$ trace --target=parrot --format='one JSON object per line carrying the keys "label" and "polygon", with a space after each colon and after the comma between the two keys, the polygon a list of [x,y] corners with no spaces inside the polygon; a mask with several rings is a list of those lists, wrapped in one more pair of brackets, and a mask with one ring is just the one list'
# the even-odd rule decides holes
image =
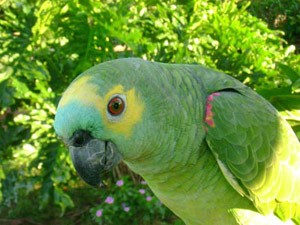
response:
{"label": "parrot", "polygon": [[81,178],[89,185],[99,188],[103,180],[103,173],[110,171],[122,161],[134,172],[142,177],[159,200],[178,216],[186,225],[291,225],[300,224],[300,147],[299,140],[289,124],[269,102],[249,87],[233,77],[202,65],[153,62],[138,58],[122,58],[103,62],[94,66],[77,76],[66,89],[59,101],[54,121],[55,132],[68,149],[74,167]]}

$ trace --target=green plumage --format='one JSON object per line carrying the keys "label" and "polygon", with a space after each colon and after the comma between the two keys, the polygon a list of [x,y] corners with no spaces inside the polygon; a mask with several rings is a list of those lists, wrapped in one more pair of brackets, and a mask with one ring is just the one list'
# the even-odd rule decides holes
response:
{"label": "green plumage", "polygon": [[[120,157],[135,172],[142,175],[156,195],[188,225],[275,224],[300,224],[300,145],[296,136],[272,105],[249,88],[233,78],[221,73],[196,65],[177,65],[148,62],[140,59],[121,59],[104,63],[94,67],[84,73],[69,87],[58,108],[54,125],[57,133],[74,149],[72,157],[80,175],[90,183],[98,182],[99,167],[108,168],[101,160],[94,159],[96,163],[88,164],[82,154],[77,160],[76,155],[83,148],[90,153],[90,148],[85,148],[91,140],[102,149],[99,153],[102,157],[107,157],[107,143],[113,143],[110,151]],[[117,96],[123,99],[126,109],[117,116],[109,114],[107,101]],[[78,146],[78,130],[84,130],[86,139]],[[80,88],[91,95],[87,98],[82,98],[75,88]],[[110,154],[108,162],[112,162],[109,168],[117,163]],[[88,78],[86,82],[79,85],[79,81]],[[87,125],[91,121],[95,121],[95,124]],[[84,117],[83,112],[88,115],[88,119]]]}
{"label": "green plumage", "polygon": [[243,195],[251,199],[259,210],[265,214],[269,214],[274,211],[283,221],[292,218],[299,223],[300,221],[298,208],[300,201],[300,186],[299,173],[300,165],[294,162],[299,161],[299,144],[293,133],[287,124],[272,107],[262,98],[248,91],[240,93],[224,92],[214,100],[213,105],[214,112],[222,112],[215,115],[216,128],[209,128],[206,139],[209,146],[218,161],[226,166],[235,178],[237,184]]}

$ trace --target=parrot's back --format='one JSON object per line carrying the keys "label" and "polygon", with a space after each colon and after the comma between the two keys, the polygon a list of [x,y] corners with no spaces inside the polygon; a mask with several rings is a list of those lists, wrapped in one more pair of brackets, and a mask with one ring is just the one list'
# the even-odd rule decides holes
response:
{"label": "parrot's back", "polygon": [[200,75],[207,91],[206,112],[204,120],[207,131],[206,141],[225,177],[235,190],[244,196],[248,197],[254,204],[258,211],[264,215],[274,214],[284,221],[292,221],[297,224],[300,224],[300,145],[298,139],[289,125],[280,115],[274,107],[268,102],[249,88],[237,81],[221,73],[214,74],[209,72],[204,74]]}

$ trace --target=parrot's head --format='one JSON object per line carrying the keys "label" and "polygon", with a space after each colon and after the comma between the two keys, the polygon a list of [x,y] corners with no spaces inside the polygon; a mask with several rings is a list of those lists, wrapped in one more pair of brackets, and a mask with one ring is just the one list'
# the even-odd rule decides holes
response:
{"label": "parrot's head", "polygon": [[[65,91],[59,103],[55,118],[54,127],[57,134],[67,145],[76,170],[84,181],[93,186],[99,186],[101,182],[101,173],[111,169],[122,160],[129,163],[138,160],[142,161],[158,155],[160,151],[164,151],[163,146],[168,146],[171,152],[184,131],[176,128],[177,124],[185,124],[184,117],[189,117],[188,112],[193,110],[184,110],[180,106],[182,100],[180,96],[170,98],[175,92],[173,87],[168,80],[167,75],[161,72],[159,68],[151,66],[152,62],[147,62],[140,59],[119,59],[100,64],[89,69],[75,79]],[[173,129],[170,133],[170,125]],[[189,118],[185,120],[191,122]]]}

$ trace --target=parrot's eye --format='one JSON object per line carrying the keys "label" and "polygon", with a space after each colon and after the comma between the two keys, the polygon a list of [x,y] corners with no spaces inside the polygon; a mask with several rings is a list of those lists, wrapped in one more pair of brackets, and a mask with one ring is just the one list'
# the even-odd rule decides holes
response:
{"label": "parrot's eye", "polygon": [[108,112],[113,116],[115,116],[119,115],[123,112],[125,108],[125,104],[122,98],[118,96],[114,97],[109,101],[107,108]]}

